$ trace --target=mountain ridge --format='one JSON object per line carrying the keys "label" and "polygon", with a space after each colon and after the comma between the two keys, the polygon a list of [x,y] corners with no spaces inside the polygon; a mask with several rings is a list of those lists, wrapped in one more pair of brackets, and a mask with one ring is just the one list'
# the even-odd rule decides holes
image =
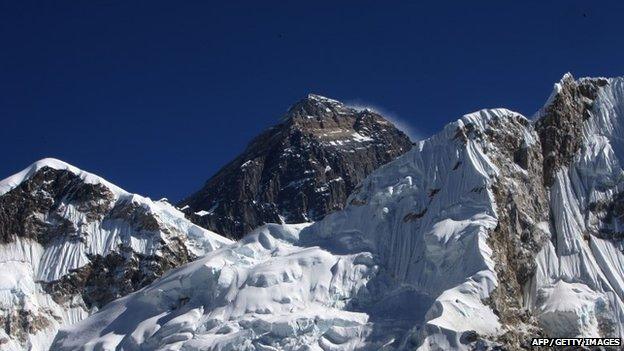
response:
{"label": "mountain ridge", "polygon": [[[92,347],[138,349],[140,344],[152,348],[190,348],[264,350],[301,349],[316,350],[440,350],[530,349],[531,337],[622,337],[624,333],[624,271],[620,268],[624,258],[620,233],[624,170],[619,162],[624,156],[624,78],[574,80],[565,76],[555,87],[555,97],[547,101],[540,120],[534,121],[507,109],[486,109],[465,115],[433,136],[418,142],[410,151],[369,174],[349,197],[347,207],[306,226],[269,224],[183,268],[171,272],[145,290],[127,296],[80,323],[61,330],[53,344],[62,351]],[[128,325],[120,313],[128,307],[138,318]],[[187,302],[173,310],[167,309],[166,301],[182,298]],[[116,335],[102,333],[104,326],[115,327]]]}
{"label": "mountain ridge", "polygon": [[[345,198],[346,208],[332,212],[312,224],[264,224],[236,242],[220,238],[188,222],[172,205],[126,192],[102,179],[55,159],[45,159],[0,182],[0,292],[6,299],[0,310],[0,343],[12,350],[46,348],[51,341],[55,350],[123,349],[306,350],[434,350],[529,349],[531,337],[622,337],[624,333],[624,242],[622,238],[624,186],[624,78],[574,78],[566,73],[533,121],[508,109],[484,109],[463,116],[431,137],[417,142],[411,150],[374,170]],[[134,269],[128,262],[147,262],[147,279],[126,276],[104,273],[119,265]],[[101,258],[71,261],[74,251],[49,249],[90,243]],[[315,124],[304,106],[296,109],[297,119]],[[111,295],[92,294],[101,287],[113,287]],[[103,242],[121,240],[123,251]],[[149,257],[165,257],[159,265],[153,266]],[[40,259],[52,254],[60,261]],[[26,305],[14,297],[19,295],[27,298]],[[88,263],[97,268],[80,272]],[[154,256],[153,247],[163,250]]]}

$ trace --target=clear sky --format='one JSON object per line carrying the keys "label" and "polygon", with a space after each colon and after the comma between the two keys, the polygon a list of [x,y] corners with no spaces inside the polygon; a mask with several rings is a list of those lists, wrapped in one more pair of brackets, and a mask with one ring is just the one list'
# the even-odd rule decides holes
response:
{"label": "clear sky", "polygon": [[1,1],[0,12],[0,178],[11,175],[39,158],[56,157],[102,176],[128,190],[155,198],[166,197],[176,201],[200,187],[212,174],[241,151],[252,137],[276,122],[291,104],[311,92],[354,103],[377,106],[409,126],[415,135],[428,136],[464,114],[485,107],[507,107],[530,116],[547,98],[554,82],[569,70],[576,76],[624,76],[624,44],[623,34],[624,2],[582,1],[437,1],[433,2],[351,1],[59,1]]}

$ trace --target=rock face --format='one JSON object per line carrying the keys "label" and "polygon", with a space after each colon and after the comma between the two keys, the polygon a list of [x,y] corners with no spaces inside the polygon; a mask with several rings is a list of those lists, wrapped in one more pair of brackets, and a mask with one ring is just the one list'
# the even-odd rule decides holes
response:
{"label": "rock face", "polygon": [[583,122],[589,118],[594,101],[597,97],[598,90],[609,83],[605,78],[575,80],[570,74],[566,74],[556,86],[555,90],[544,107],[538,114],[539,119],[536,124],[536,128],[543,146],[544,182],[547,186],[552,186],[556,172],[563,167],[569,165],[573,157],[582,145],[582,134]]}
{"label": "rock face", "polygon": [[200,191],[178,204],[192,221],[204,227],[232,238],[239,238],[247,232],[265,223],[299,223],[318,220],[329,213],[343,208],[347,197],[361,180],[377,168],[409,150],[412,146],[409,138],[381,116],[373,111],[349,108],[340,102],[316,95],[310,95],[291,107],[280,124],[266,131],[254,139],[243,153],[213,176]]}
{"label": "rock face", "polygon": [[34,164],[22,172],[0,182],[0,297],[0,343],[3,350],[45,350],[60,326],[78,321],[113,300],[146,286],[167,271],[187,262],[229,241],[188,222],[180,211],[163,201],[156,202],[124,191],[100,178],[54,159],[45,159]]}

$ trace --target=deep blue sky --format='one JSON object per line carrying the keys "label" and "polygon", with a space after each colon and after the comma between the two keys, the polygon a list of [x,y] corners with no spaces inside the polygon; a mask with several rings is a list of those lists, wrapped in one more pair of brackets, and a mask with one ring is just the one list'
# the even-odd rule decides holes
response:
{"label": "deep blue sky", "polygon": [[170,1],[78,1],[38,2],[2,1],[0,11],[0,179],[43,157],[56,157],[100,175],[130,191],[158,198],[165,196],[176,201],[200,187],[207,178],[242,150],[251,137],[275,123],[290,105],[310,91],[342,100],[374,105],[388,111],[414,128],[422,136],[428,136],[463,114],[485,107],[508,107],[530,116],[545,101],[555,81],[568,70],[576,76],[598,75],[607,76],[624,75],[623,6],[615,2],[568,1],[554,2],[469,1],[418,3],[375,1],[210,2]]}

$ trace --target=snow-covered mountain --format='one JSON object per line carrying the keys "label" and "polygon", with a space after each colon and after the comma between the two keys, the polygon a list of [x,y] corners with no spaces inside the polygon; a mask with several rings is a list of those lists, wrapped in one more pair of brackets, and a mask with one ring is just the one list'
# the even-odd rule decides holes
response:
{"label": "snow-covered mountain", "polygon": [[372,171],[409,150],[413,146],[407,136],[379,114],[369,109],[355,109],[335,100],[311,94],[290,108],[279,124],[269,129],[252,140],[244,152],[209,179],[202,189],[178,204],[192,221],[204,227],[232,238],[238,238],[265,223],[299,223],[318,220],[330,212],[342,209],[349,194]]}
{"label": "snow-covered mountain", "polygon": [[184,264],[221,246],[231,244],[229,240],[197,226],[185,219],[183,214],[164,200],[154,201],[125,191],[94,175],[54,159],[44,159],[33,164],[23,171],[0,182],[0,350],[47,350],[59,327],[78,322],[111,301],[145,286],[170,269]]}
{"label": "snow-covered mountain", "polygon": [[586,78],[575,81],[569,73],[560,80],[548,101],[533,120],[506,109],[482,110],[462,117],[431,138],[418,142],[410,151],[369,175],[349,198],[347,207],[313,224],[263,226],[236,243],[222,246],[190,264],[174,269],[145,288],[113,302],[89,318],[60,330],[53,345],[54,350],[418,350],[526,349],[531,337],[624,336],[624,256],[623,252],[624,190],[624,78]]}

